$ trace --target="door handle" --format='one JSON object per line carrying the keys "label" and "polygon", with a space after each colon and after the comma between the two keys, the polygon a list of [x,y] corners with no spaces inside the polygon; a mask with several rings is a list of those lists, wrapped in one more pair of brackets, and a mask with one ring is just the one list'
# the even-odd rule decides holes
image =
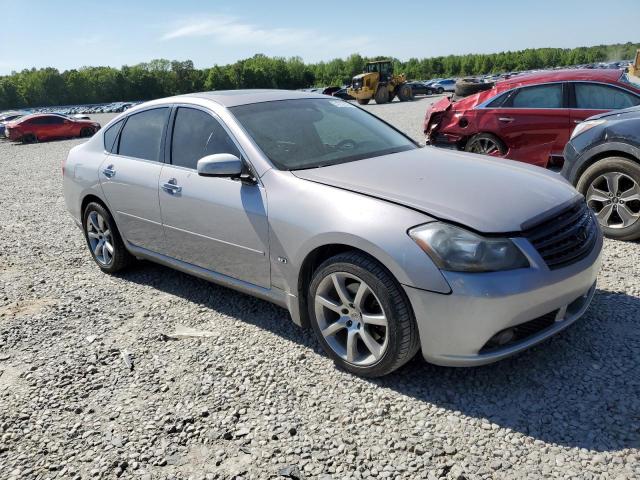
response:
{"label": "door handle", "polygon": [[173,178],[164,183],[163,182],[162,189],[164,190],[168,193],[173,194],[180,193],[182,189],[182,187],[177,185],[177,179]]}
{"label": "door handle", "polygon": [[510,123],[514,121],[514,118],[510,117],[500,117],[497,119],[501,122],[506,123]]}
{"label": "door handle", "polygon": [[113,165],[110,165],[103,169],[102,172],[107,178],[112,178],[114,175],[115,177],[116,172]]}

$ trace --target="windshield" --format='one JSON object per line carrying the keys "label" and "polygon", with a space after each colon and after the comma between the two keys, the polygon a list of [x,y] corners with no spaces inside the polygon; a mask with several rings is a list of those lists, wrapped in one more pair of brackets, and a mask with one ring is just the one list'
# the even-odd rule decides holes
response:
{"label": "windshield", "polygon": [[418,148],[412,141],[377,118],[347,102],[335,99],[298,99],[250,104],[229,108],[264,153],[279,170],[297,170],[338,164]]}
{"label": "windshield", "polygon": [[626,83],[638,89],[640,89],[640,83],[637,82],[632,80],[626,73],[623,73],[620,78],[620,82]]}

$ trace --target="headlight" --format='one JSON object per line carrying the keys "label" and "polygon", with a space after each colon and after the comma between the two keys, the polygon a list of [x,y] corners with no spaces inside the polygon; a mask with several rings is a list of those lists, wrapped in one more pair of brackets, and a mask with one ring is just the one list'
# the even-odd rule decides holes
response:
{"label": "headlight", "polygon": [[486,238],[455,226],[440,222],[434,222],[413,228],[408,232],[410,236],[433,260],[439,268],[443,270],[467,272],[487,272],[529,267],[529,263],[525,256],[513,242],[506,238]]}
{"label": "headlight", "polygon": [[570,138],[572,139],[577,136],[587,131],[592,128],[605,123],[605,120],[600,119],[596,120],[592,120],[583,122],[578,124],[573,131]]}

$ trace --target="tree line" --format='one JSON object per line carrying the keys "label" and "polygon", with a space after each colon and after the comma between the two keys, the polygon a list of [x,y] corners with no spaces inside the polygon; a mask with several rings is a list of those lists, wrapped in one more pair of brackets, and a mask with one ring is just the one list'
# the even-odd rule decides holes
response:
{"label": "tree line", "polygon": [[[210,68],[196,69],[192,61],[172,61],[161,59],[122,68],[104,67],[84,67],[61,72],[55,68],[27,69],[0,77],[0,109],[61,105],[103,103],[126,100],[146,100],[196,91],[247,88],[269,88],[294,89],[315,86],[341,85],[348,84],[353,76],[361,72],[366,62],[384,57],[367,58],[355,53],[346,58],[307,64],[299,57],[283,58],[258,55],[227,65],[216,65]],[[410,79],[426,79],[440,77],[454,77],[585,64],[634,58],[640,43],[625,43],[568,49],[544,48],[486,54],[453,55],[402,61],[393,58],[395,72],[406,74]]]}

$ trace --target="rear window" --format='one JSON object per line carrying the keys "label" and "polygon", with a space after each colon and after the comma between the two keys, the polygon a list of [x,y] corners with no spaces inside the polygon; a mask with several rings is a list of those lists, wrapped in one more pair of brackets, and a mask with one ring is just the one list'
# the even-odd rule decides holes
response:
{"label": "rear window", "polygon": [[105,150],[109,152],[113,152],[116,138],[122,124],[124,120],[120,120],[111,126],[107,129],[105,131],[103,135],[104,146]]}
{"label": "rear window", "polygon": [[142,159],[155,161],[159,161],[162,136],[163,131],[166,124],[169,111],[169,108],[156,108],[131,115],[127,120],[121,132],[118,151],[120,155]]}
{"label": "rear window", "polygon": [[575,83],[575,90],[576,108],[582,109],[605,110],[611,110],[627,108],[640,104],[640,98],[631,93],[616,87],[594,83]]}

